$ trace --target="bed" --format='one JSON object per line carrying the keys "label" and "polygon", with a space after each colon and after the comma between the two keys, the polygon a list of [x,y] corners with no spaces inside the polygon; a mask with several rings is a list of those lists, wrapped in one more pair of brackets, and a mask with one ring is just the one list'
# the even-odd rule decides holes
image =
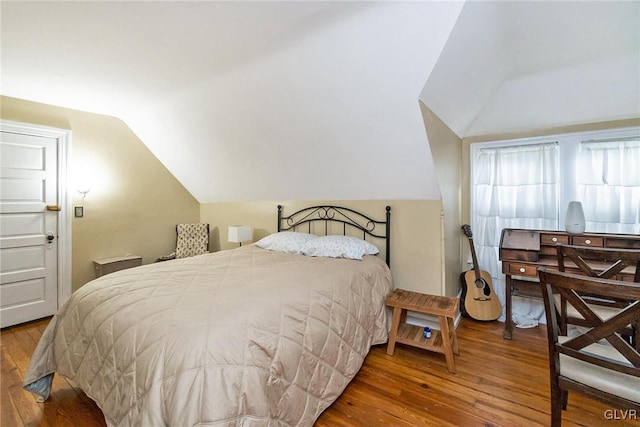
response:
{"label": "bed", "polygon": [[[47,399],[55,372],[72,380],[102,409],[108,426],[309,426],[337,398],[359,370],[371,345],[387,342],[387,316],[384,301],[392,287],[389,260],[390,207],[381,222],[352,210],[335,206],[313,206],[284,217],[282,207],[278,205],[278,232],[255,243],[230,250],[142,266],[102,276],[79,289],[51,320],[36,349],[24,382],[25,388]],[[377,247],[365,239],[382,239],[386,250],[386,261],[374,254]],[[325,232],[316,237],[319,223]],[[340,236],[334,236],[336,226],[343,231]],[[349,252],[364,245],[363,252]]]}

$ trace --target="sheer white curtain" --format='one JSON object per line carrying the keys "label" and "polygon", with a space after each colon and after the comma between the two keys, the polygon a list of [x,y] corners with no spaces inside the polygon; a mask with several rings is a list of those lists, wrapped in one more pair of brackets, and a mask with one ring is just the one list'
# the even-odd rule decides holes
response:
{"label": "sheer white curtain", "polygon": [[616,233],[636,234],[640,233],[640,140],[636,139],[611,141],[589,141],[581,142],[577,162],[577,184],[578,198],[582,201],[586,222],[586,231]]}
{"label": "sheer white curtain", "polygon": [[[473,206],[472,225],[474,241],[480,269],[490,272],[494,289],[502,302],[503,314],[499,320],[505,321],[505,284],[499,259],[499,246],[502,228],[558,229],[559,193],[560,183],[559,150],[556,142],[538,144],[489,148],[480,148],[473,159]],[[533,300],[513,297],[513,316],[519,315],[539,321],[544,319],[544,308],[540,302]]]}

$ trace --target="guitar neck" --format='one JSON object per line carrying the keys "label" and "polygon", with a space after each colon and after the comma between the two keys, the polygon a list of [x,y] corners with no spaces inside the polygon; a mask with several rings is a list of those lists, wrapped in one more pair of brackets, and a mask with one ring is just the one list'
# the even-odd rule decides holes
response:
{"label": "guitar neck", "polygon": [[472,258],[474,271],[476,280],[481,280],[481,276],[479,267],[475,250],[473,240],[470,236],[469,239],[470,247]]}

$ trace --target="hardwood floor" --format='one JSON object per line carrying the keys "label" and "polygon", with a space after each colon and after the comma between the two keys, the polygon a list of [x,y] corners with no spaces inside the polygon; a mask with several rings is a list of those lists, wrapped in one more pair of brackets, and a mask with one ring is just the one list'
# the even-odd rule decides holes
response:
{"label": "hardwood floor", "polygon": [[[387,356],[385,345],[374,347],[357,376],[333,405],[322,414],[316,423],[316,427],[365,426],[548,426],[550,415],[546,337],[544,326],[531,329],[517,329],[511,341],[502,339],[503,324],[496,322],[484,323],[463,319],[457,331],[461,354],[455,358],[457,374],[448,373],[443,355],[397,344],[394,356]],[[37,342],[49,320],[45,319],[5,329],[0,333],[1,351],[1,426],[78,426],[89,427],[105,425],[102,413],[93,402],[69,380],[55,376],[52,394],[45,403],[37,403],[33,394],[22,390],[22,380]],[[591,426],[614,425],[618,427],[640,425],[640,419],[634,421],[624,420],[622,414],[598,402],[570,393],[568,409],[563,413],[563,426]]]}

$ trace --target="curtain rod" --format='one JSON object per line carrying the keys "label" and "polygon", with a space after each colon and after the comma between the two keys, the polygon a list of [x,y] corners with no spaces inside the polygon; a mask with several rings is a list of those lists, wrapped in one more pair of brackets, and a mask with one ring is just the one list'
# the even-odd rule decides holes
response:
{"label": "curtain rod", "polygon": [[605,149],[610,147],[603,146],[601,145],[610,144],[614,144],[622,142],[629,142],[632,146],[640,145],[640,136],[633,137],[628,137],[607,139],[593,140],[581,141],[581,146],[588,148]]}
{"label": "curtain rod", "polygon": [[531,148],[541,148],[547,146],[551,146],[558,145],[558,141],[554,141],[552,142],[538,143],[534,143],[514,145],[505,145],[493,147],[489,147],[481,148],[479,152],[488,151],[495,151],[499,149],[508,149]]}

